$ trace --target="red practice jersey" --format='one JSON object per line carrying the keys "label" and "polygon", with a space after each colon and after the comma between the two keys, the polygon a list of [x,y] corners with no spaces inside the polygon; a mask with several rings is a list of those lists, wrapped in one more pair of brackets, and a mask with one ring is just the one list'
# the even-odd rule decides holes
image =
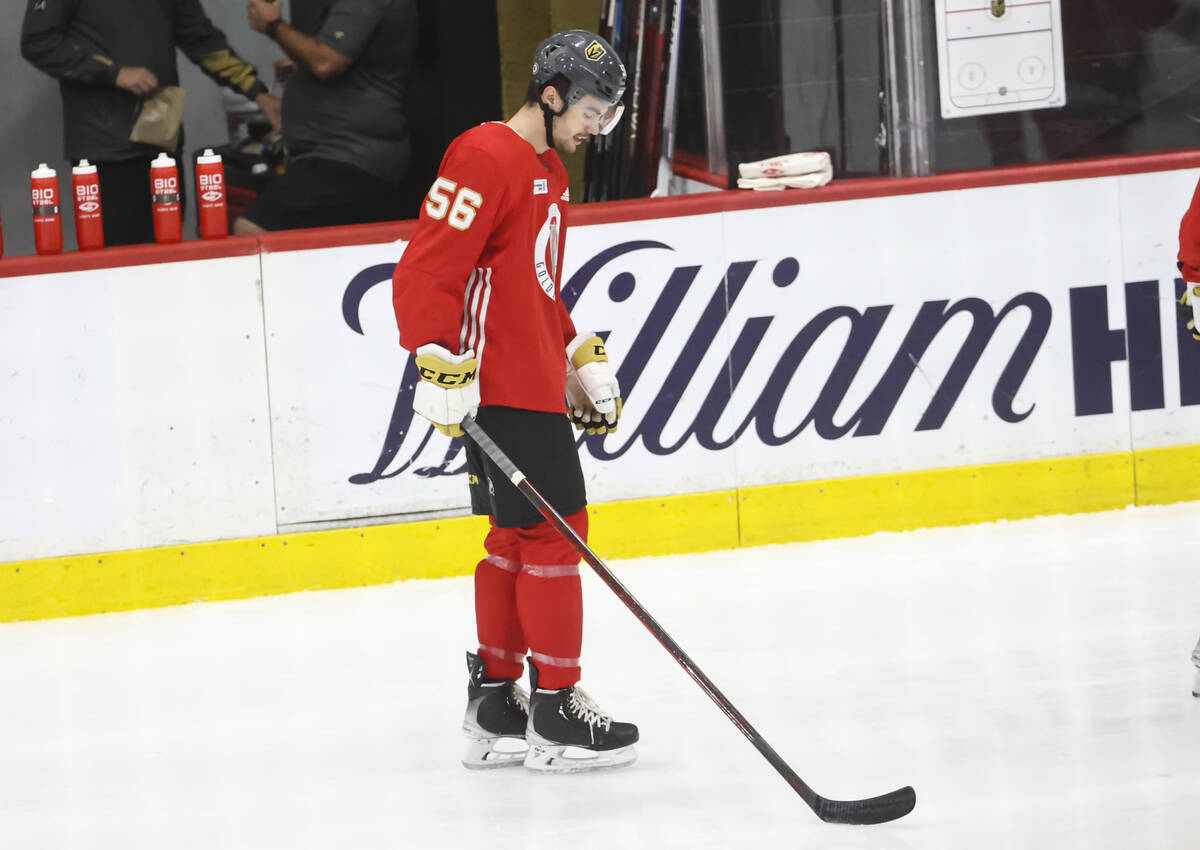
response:
{"label": "red practice jersey", "polygon": [[539,156],[531,145],[505,124],[491,121],[461,134],[449,147],[421,211],[417,228],[393,275],[393,301],[402,346],[411,352],[428,342],[438,343],[454,354],[472,349],[478,359],[481,403],[550,412],[565,412],[566,345],[577,333],[559,295],[569,200],[568,174],[553,149]]}
{"label": "red practice jersey", "polygon": [[1183,279],[1190,283],[1200,283],[1200,184],[1198,184],[1189,208],[1184,215],[1180,225],[1178,258]]}

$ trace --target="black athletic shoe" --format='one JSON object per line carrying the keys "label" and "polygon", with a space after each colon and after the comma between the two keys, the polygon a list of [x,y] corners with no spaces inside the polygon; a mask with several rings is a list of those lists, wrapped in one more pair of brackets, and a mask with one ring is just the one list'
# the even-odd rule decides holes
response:
{"label": "black athletic shoe", "polygon": [[526,736],[529,748],[524,760],[525,767],[542,772],[570,772],[629,765],[637,758],[633,745],[640,739],[635,724],[612,721],[579,686],[550,690],[538,688],[538,672],[534,663],[530,661],[531,690],[530,713]]}
{"label": "black athletic shoe", "polygon": [[515,681],[510,679],[491,680],[484,678],[484,661],[475,654],[466,652],[469,677],[468,702],[462,728],[469,741],[462,763],[466,768],[479,769],[519,765],[523,762],[528,748],[525,739],[528,716],[529,697]]}

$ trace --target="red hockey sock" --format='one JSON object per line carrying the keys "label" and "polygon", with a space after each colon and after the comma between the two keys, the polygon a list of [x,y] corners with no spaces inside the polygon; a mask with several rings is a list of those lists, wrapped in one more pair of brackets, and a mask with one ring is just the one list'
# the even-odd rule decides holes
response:
{"label": "red hockey sock", "polygon": [[493,526],[485,539],[485,548],[489,555],[478,563],[475,573],[475,599],[479,652],[485,666],[484,675],[488,678],[520,679],[524,673],[524,660],[527,646],[517,608],[516,585],[521,565],[518,529],[504,529]]}
{"label": "red hockey sock", "polygon": [[[522,570],[516,581],[516,599],[524,635],[531,649],[530,655],[537,665],[540,689],[558,689],[571,686],[579,681],[583,615],[578,553],[549,522],[519,529]],[[585,541],[587,530],[587,514],[585,509],[565,519]]]}

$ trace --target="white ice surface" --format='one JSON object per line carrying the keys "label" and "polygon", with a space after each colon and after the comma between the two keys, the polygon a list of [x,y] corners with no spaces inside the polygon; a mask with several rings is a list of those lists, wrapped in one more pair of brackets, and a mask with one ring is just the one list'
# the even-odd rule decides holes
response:
{"label": "white ice surface", "polygon": [[459,723],[466,698],[463,650],[473,646],[472,590],[468,579],[423,582],[0,627],[0,849],[19,850],[438,848],[873,848],[979,850],[991,848],[1192,848],[1200,845],[1200,701],[1191,696],[1193,649],[1200,623],[1200,504],[614,563],[612,568],[799,774],[825,796],[854,798],[914,784],[918,808],[901,822],[872,828],[823,825],[605,586],[586,575],[585,686],[605,709],[642,727],[641,759],[629,769],[588,775],[541,777],[516,769],[479,773],[461,769]]}

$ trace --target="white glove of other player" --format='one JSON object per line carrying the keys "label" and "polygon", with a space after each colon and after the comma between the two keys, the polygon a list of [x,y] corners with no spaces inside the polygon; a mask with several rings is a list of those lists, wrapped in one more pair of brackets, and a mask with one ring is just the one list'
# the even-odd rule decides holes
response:
{"label": "white glove of other player", "polygon": [[1178,303],[1180,319],[1184,324],[1186,330],[1191,333],[1193,339],[1200,341],[1200,284],[1186,282],[1184,291]]}
{"label": "white glove of other player", "polygon": [[453,437],[460,437],[464,434],[460,423],[466,415],[476,415],[480,402],[479,385],[475,382],[478,364],[472,349],[460,354],[452,354],[437,343],[428,343],[416,349],[416,363],[420,376],[414,393],[413,410],[430,421],[443,434]]}
{"label": "white glove of other player", "polygon": [[619,386],[606,352],[603,340],[595,335],[580,333],[566,348],[568,364],[567,371],[566,397],[569,416],[576,428],[585,430],[590,434],[602,434],[615,430],[622,411],[622,402]]}

